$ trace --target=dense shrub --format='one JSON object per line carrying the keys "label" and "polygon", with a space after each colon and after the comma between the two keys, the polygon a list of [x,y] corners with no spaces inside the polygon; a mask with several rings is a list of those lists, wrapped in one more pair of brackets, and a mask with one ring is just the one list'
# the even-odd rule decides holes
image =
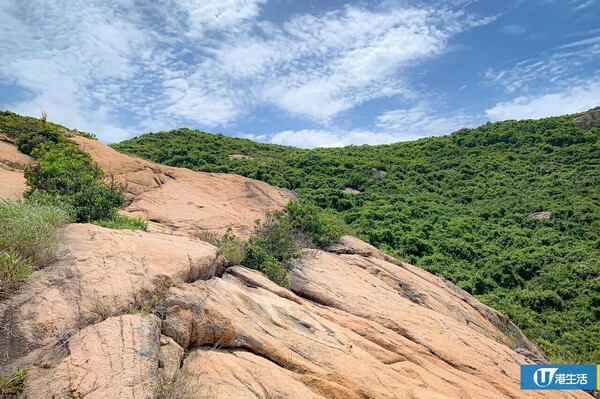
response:
{"label": "dense shrub", "polygon": [[82,151],[74,144],[70,142],[63,142],[59,143],[45,143],[34,150],[32,155],[37,161],[26,168],[25,175],[29,188],[26,196],[34,198],[38,197],[53,198],[62,202],[72,211],[73,220],[77,222],[88,222],[115,219],[116,210],[125,204],[125,199],[119,187],[114,184],[107,186],[102,181],[104,175],[101,169],[94,164],[89,154]]}
{"label": "dense shrub", "polygon": [[270,279],[281,286],[285,286],[289,285],[287,274],[288,261],[292,259],[301,257],[303,249],[313,246],[312,239],[300,230],[294,227],[287,216],[282,213],[274,213],[263,223],[258,220],[254,235],[245,243],[245,251],[246,255],[244,265],[250,268],[258,270],[262,272]]}
{"label": "dense shrub", "polygon": [[320,209],[311,203],[304,201],[293,201],[288,204],[286,212],[276,212],[271,214],[265,222],[257,221],[254,235],[245,243],[245,266],[261,271],[270,279],[280,285],[285,286],[289,284],[287,270],[290,260],[304,256],[303,250],[313,248],[324,248],[341,237],[344,229],[340,221],[333,215]]}
{"label": "dense shrub", "polygon": [[296,228],[311,237],[317,247],[324,248],[332,242],[337,241],[344,233],[343,223],[333,212],[326,210],[322,210],[315,205],[307,201],[299,200],[301,201],[291,201],[287,206],[287,216],[292,227]]}
{"label": "dense shrub", "polygon": [[25,133],[20,134],[16,140],[16,144],[19,151],[27,155],[31,155],[34,150],[46,142],[57,143],[67,141],[63,134],[56,129],[48,125],[44,125],[38,130],[23,132]]}

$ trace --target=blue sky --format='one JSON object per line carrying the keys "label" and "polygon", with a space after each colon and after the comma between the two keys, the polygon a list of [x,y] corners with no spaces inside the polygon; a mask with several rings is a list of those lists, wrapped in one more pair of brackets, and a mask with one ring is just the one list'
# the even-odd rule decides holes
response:
{"label": "blue sky", "polygon": [[578,112],[600,104],[600,0],[485,0],[383,1],[199,0],[98,0],[92,1],[0,0],[0,108],[38,117],[45,109],[50,119],[70,127],[96,133],[103,142],[115,142],[147,132],[186,127],[273,143],[306,147],[388,143],[442,134],[496,120],[530,118]]}

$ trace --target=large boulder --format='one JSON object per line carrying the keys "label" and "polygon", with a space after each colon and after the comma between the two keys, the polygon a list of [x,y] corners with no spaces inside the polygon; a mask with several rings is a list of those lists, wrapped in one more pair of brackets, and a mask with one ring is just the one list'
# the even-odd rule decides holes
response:
{"label": "large boulder", "polygon": [[262,182],[235,175],[195,172],[187,169],[164,166],[126,155],[96,141],[77,136],[72,139],[85,151],[89,153],[97,164],[104,170],[109,180],[123,184],[130,203],[125,209],[124,214],[131,216],[139,216],[150,222],[150,230],[180,233],[192,233],[198,231],[205,231],[217,234],[224,234],[230,227],[238,236],[249,236],[254,230],[255,220],[260,219],[264,220],[269,212],[284,209],[287,202],[294,198],[288,191],[278,189]]}
{"label": "large boulder", "polygon": [[28,367],[48,345],[52,345],[82,328],[106,318],[140,308],[151,302],[153,296],[160,297],[172,285],[204,278],[210,278],[221,272],[223,263],[215,247],[201,241],[185,237],[125,230],[113,230],[86,224],[73,224],[65,227],[61,232],[58,260],[47,267],[32,274],[25,286],[8,300],[0,303],[0,346],[4,355],[0,358],[0,371],[8,371],[17,366]]}

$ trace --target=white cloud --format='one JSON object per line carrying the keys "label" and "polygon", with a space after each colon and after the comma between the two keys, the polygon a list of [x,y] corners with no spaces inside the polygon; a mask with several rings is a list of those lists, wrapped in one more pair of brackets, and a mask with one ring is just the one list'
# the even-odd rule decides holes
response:
{"label": "white cloud", "polygon": [[568,114],[581,112],[594,107],[600,105],[600,78],[596,77],[586,81],[580,81],[578,85],[566,89],[561,91],[535,96],[522,96],[506,102],[500,103],[486,111],[487,116],[493,121],[509,119],[533,119],[556,115]]}
{"label": "white cloud", "polygon": [[455,112],[450,115],[441,115],[437,113],[429,106],[426,103],[422,102],[411,108],[389,111],[382,114],[377,118],[377,126],[388,132],[394,132],[395,136],[406,140],[428,136],[435,136],[446,135],[465,127],[473,127],[483,122],[480,118],[460,112]]}
{"label": "white cloud", "polygon": [[502,87],[509,94],[519,92],[526,94],[537,90],[541,87],[545,87],[549,93],[553,91],[562,90],[572,85],[574,79],[578,79],[578,74],[584,73],[589,65],[597,61],[600,56],[600,37],[596,37],[597,32],[592,30],[581,34],[594,35],[588,38],[567,43],[560,46],[545,54],[520,61],[510,67],[502,69],[491,68],[486,71],[484,77],[484,83],[488,85],[496,85]]}
{"label": "white cloud", "polygon": [[402,140],[398,137],[387,133],[357,130],[352,131],[332,130],[318,130],[305,129],[297,131],[288,130],[280,132],[265,140],[270,143],[292,146],[303,148],[328,147],[340,147],[353,144],[355,145],[366,144],[376,145],[379,144],[388,144]]}
{"label": "white cloud", "polygon": [[[33,0],[26,2],[0,1],[0,81],[21,86],[29,97],[17,103],[2,103],[3,107],[37,115],[41,106],[58,122],[95,131],[106,141],[112,141],[144,126],[194,125],[203,128],[234,125],[237,120],[258,107],[274,106],[289,114],[330,125],[332,118],[369,100],[390,96],[412,97],[409,68],[448,50],[448,41],[461,31],[488,22],[444,6],[417,8],[406,4],[370,9],[352,5],[320,15],[300,14],[278,24],[261,19],[261,12],[268,0],[160,0],[142,3],[131,0],[101,0],[84,4],[62,0],[53,1]],[[123,126],[123,113],[133,128]]]}
{"label": "white cloud", "polygon": [[[388,144],[401,141],[415,140],[427,136],[436,136],[449,134],[461,128],[475,126],[482,123],[483,119],[460,112],[449,115],[442,115],[437,113],[429,106],[424,101],[412,107],[385,112],[377,117],[376,130],[353,130],[331,129],[321,130],[317,129],[289,130],[277,133],[270,137],[261,137],[261,141],[304,148],[325,147],[337,147],[351,145],[369,144],[371,145]],[[247,138],[257,139],[256,135]]]}
{"label": "white cloud", "polygon": [[0,80],[17,84],[32,94],[28,100],[4,105],[15,111],[36,116],[40,116],[40,109],[48,110],[51,119],[57,122],[95,132],[111,140],[126,137],[127,133],[110,121],[112,106],[121,102],[118,96],[110,94],[121,92],[140,70],[134,61],[134,54],[145,47],[145,39],[128,19],[124,9],[101,4],[77,7],[66,1],[42,2],[31,1],[26,3],[14,2],[3,3],[0,12],[0,19],[3,23],[0,27]]}
{"label": "white cloud", "polygon": [[[592,6],[597,3],[597,0],[584,0],[577,5],[574,10],[576,11],[580,11],[588,8]],[[574,3],[573,0],[572,3]]]}

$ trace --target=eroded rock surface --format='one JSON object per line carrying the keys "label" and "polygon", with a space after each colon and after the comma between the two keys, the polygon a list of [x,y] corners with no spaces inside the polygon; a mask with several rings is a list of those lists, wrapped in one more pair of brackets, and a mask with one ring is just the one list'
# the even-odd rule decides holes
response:
{"label": "eroded rock surface", "polygon": [[8,301],[0,302],[0,346],[2,350],[0,361],[0,370],[5,371],[9,366],[28,365],[46,345],[53,345],[66,335],[72,334],[81,328],[117,314],[124,313],[148,303],[153,295],[161,295],[171,286],[178,283],[211,277],[220,272],[223,263],[214,246],[191,238],[126,230],[113,230],[86,224],[72,224],[62,230],[58,256],[59,260],[32,275],[25,286]]}
{"label": "eroded rock surface", "polygon": [[102,322],[85,328],[68,340],[68,355],[53,365],[35,366],[30,369],[22,399],[57,398],[115,399],[146,399],[154,397],[160,380],[159,366],[160,350],[160,321],[156,316],[126,315],[118,317],[112,317]]}
{"label": "eroded rock surface", "polygon": [[6,137],[0,134],[0,199],[16,200],[22,197],[23,193],[27,188],[24,176],[24,167],[31,162],[32,158],[21,153],[17,149]]}
{"label": "eroded rock surface", "polygon": [[585,112],[581,115],[573,119],[575,125],[589,130],[595,126],[598,126],[600,122],[600,107],[596,107]]}
{"label": "eroded rock surface", "polygon": [[255,219],[265,219],[268,212],[283,209],[292,196],[284,190],[280,190],[262,182],[235,175],[195,172],[187,169],[164,166],[122,154],[96,141],[77,136],[72,139],[77,142],[82,149],[90,153],[109,178],[124,185],[130,205],[125,208],[125,214],[132,216],[139,216],[151,222],[151,230],[185,233],[201,230],[221,234],[230,228],[239,236],[248,236],[253,232]]}
{"label": "eroded rock surface", "polygon": [[[286,397],[356,398],[501,398],[586,397],[577,393],[558,394],[526,393],[519,390],[519,364],[531,363],[502,342],[507,339],[479,310],[470,306],[440,279],[424,280],[410,270],[372,258],[364,258],[358,255],[337,255],[321,252],[302,261],[292,272],[292,289],[300,295],[291,295],[256,272],[239,267],[230,268],[223,277],[171,288],[165,300],[166,313],[162,331],[191,353],[184,362],[183,369],[203,377],[192,382],[204,395],[217,391],[226,397],[255,398]],[[401,285],[410,285],[420,292],[422,303],[418,304],[396,288]],[[281,393],[282,380],[287,388],[287,396]]]}

